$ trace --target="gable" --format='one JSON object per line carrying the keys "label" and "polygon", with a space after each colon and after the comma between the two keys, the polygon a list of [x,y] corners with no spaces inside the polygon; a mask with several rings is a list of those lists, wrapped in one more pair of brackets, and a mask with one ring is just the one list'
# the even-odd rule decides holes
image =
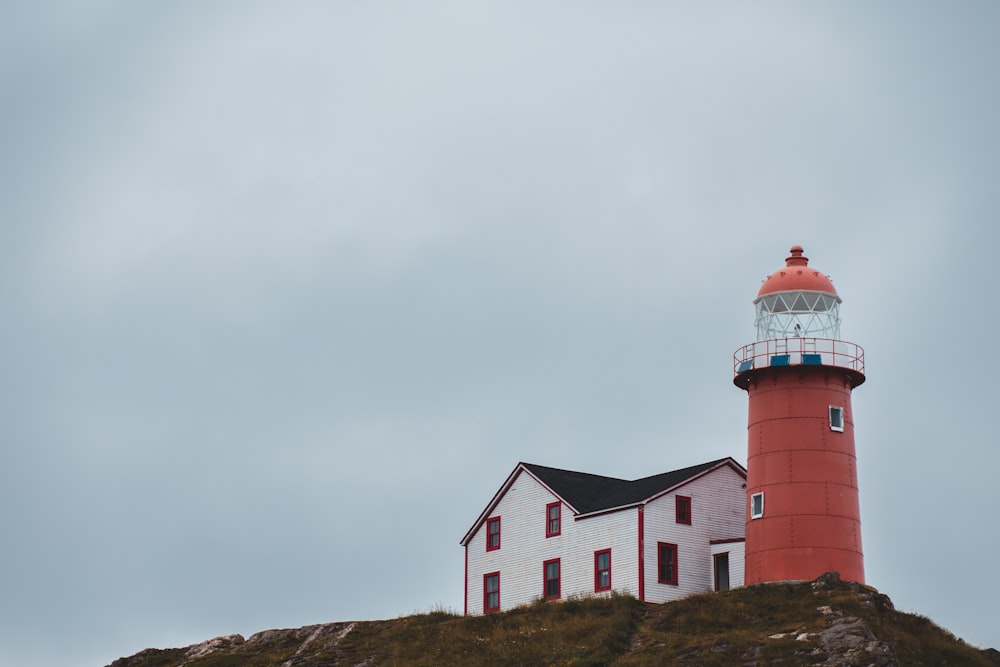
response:
{"label": "gable", "polygon": [[[487,518],[493,514],[508,492],[517,483],[520,476],[525,475],[531,478],[532,482],[539,485],[552,495],[554,499],[562,499],[527,470],[523,463],[519,463],[504,482],[472,526],[459,543],[464,546],[470,542],[477,532],[484,524]],[[576,514],[572,507],[570,509]]]}

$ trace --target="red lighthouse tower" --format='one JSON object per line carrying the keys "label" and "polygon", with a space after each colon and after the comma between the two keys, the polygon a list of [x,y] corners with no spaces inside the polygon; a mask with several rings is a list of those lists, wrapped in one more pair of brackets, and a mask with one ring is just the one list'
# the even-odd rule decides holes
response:
{"label": "red lighthouse tower", "polygon": [[853,415],[851,404],[852,389],[865,381],[863,351],[859,345],[840,340],[839,296],[829,278],[809,265],[801,246],[792,246],[786,265],[766,278],[755,300],[757,339],[734,354],[735,385],[747,391],[749,398],[745,583],[814,579],[826,571],[838,571],[843,579],[864,583]]}

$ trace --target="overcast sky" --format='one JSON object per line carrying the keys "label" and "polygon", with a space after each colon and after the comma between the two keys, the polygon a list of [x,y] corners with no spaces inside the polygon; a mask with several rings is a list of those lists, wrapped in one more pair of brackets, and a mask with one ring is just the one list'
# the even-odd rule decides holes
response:
{"label": "overcast sky", "polygon": [[726,456],[746,461],[746,395],[731,384],[733,351],[755,337],[752,302],[762,281],[797,243],[842,294],[842,336],[865,347],[868,381],[854,393],[867,582],[977,646],[1000,646],[995,558],[1000,553],[996,365],[998,201],[1000,174],[997,2],[450,2],[92,2],[10,3],[0,11],[0,528],[0,665],[97,667],[148,647],[184,646],[224,634],[462,607],[463,555],[459,540],[519,460],[633,479]]}

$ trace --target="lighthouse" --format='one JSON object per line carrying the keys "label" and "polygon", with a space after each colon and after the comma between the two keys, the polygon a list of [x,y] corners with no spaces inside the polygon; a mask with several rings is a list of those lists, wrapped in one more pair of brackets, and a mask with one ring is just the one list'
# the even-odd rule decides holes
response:
{"label": "lighthouse", "polygon": [[784,266],[767,277],[755,298],[756,341],[738,349],[734,356],[734,384],[748,393],[748,431],[745,584],[813,579],[827,571],[838,571],[843,579],[864,583],[857,468],[851,398],[853,389],[864,382],[864,353],[860,346],[840,339],[840,297],[829,278],[811,266],[801,246],[793,246]]}

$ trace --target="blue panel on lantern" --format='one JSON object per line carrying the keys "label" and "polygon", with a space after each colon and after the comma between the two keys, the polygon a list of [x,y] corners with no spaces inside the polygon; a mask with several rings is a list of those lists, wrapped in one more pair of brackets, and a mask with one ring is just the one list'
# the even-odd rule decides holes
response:
{"label": "blue panel on lantern", "polygon": [[770,366],[788,366],[790,363],[790,355],[785,354],[783,355],[772,355],[770,362]]}
{"label": "blue panel on lantern", "polygon": [[737,371],[738,373],[742,373],[747,371],[751,369],[753,365],[753,359],[749,359],[744,361],[739,364]]}
{"label": "blue panel on lantern", "polygon": [[802,356],[802,364],[809,365],[822,365],[821,354],[808,354],[804,353]]}

